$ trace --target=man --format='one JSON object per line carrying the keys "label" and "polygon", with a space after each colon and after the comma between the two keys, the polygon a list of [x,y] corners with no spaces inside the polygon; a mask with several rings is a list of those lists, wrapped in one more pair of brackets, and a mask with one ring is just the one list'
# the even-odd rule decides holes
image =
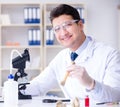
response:
{"label": "man", "polygon": [[[97,101],[106,102],[120,101],[120,53],[114,49],[106,45],[99,42],[97,42],[91,37],[85,35],[83,29],[83,24],[81,19],[77,10],[69,5],[63,4],[62,4],[52,10],[50,16],[51,24],[52,22],[54,32],[58,42],[67,48],[58,53],[58,54],[51,62],[48,66],[41,74],[31,81],[30,85],[28,86],[26,90],[26,94],[39,95],[43,95],[51,89],[56,87],[58,83],[60,87],[64,94],[66,98],[72,98],[76,97],[83,98],[87,95],[92,99]],[[70,54],[71,56],[71,52],[76,52],[77,54],[77,59],[73,58],[71,59]],[[63,86],[61,82],[64,78],[64,77],[67,71],[68,77],[64,80],[66,80]],[[74,64],[70,64],[71,60],[74,60]]]}

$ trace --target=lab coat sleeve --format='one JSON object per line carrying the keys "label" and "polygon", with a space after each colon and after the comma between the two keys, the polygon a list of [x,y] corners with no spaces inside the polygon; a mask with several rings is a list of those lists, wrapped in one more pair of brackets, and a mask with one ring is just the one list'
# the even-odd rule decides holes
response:
{"label": "lab coat sleeve", "polygon": [[[64,51],[63,51],[59,53],[58,53],[53,60],[49,63],[48,67],[46,67],[46,69],[40,73],[41,74],[36,77],[31,81],[30,80],[30,85],[28,85],[25,91],[25,94],[29,94],[33,96],[39,95],[43,96],[44,95],[50,90],[55,88],[59,88],[59,82],[58,84],[60,76],[59,73],[59,68],[61,71],[60,63],[61,65],[61,53],[63,57],[64,56],[63,54]],[[65,52],[64,54],[66,54],[66,50]]]}
{"label": "lab coat sleeve", "polygon": [[87,89],[87,91],[91,97],[97,101],[106,102],[114,102],[118,101],[119,103],[120,99],[120,53],[116,51],[112,51],[114,52],[111,52],[107,59],[108,59],[106,63],[107,63],[106,66],[105,77],[104,75],[103,81],[102,83],[97,81],[95,82],[95,86],[93,90],[92,91],[88,91]]}
{"label": "lab coat sleeve", "polygon": [[25,91],[26,96],[28,94],[29,94],[33,96],[39,95],[42,96],[46,94],[49,90],[54,88],[57,87],[57,83],[53,69],[49,66],[43,71],[42,72],[41,74],[36,77],[31,81],[30,80],[30,85],[28,85]]}

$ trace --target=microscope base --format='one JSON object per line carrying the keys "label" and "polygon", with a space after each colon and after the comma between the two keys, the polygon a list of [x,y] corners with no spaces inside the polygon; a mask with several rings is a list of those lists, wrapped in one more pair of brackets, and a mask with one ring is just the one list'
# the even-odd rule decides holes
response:
{"label": "microscope base", "polygon": [[32,99],[32,96],[30,95],[23,95],[20,91],[18,95],[19,98],[17,99]]}

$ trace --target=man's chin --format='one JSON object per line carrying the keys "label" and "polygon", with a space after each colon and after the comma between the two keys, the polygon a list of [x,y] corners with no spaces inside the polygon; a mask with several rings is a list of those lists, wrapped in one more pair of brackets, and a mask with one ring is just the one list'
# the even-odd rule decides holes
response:
{"label": "man's chin", "polygon": [[61,45],[65,47],[65,48],[69,48],[70,46],[66,44]]}

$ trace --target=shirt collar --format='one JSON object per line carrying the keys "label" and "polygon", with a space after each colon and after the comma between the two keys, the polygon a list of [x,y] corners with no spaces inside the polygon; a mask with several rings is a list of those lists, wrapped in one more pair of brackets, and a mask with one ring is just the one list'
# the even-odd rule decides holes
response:
{"label": "shirt collar", "polygon": [[[81,62],[86,60],[90,57],[92,56],[93,52],[93,51],[95,47],[94,44],[95,46],[95,40],[91,38],[93,37],[88,36],[86,36],[86,38],[82,45],[75,51],[79,56],[81,54],[82,55],[81,60]],[[70,61],[70,56],[71,52],[69,49],[69,53],[68,58]],[[83,52],[83,51],[86,47],[87,48],[86,51]],[[77,59],[76,60],[77,62]]]}
{"label": "shirt collar", "polygon": [[88,44],[91,39],[89,36],[86,36],[86,38],[82,45],[75,51],[78,55],[86,48]]}

